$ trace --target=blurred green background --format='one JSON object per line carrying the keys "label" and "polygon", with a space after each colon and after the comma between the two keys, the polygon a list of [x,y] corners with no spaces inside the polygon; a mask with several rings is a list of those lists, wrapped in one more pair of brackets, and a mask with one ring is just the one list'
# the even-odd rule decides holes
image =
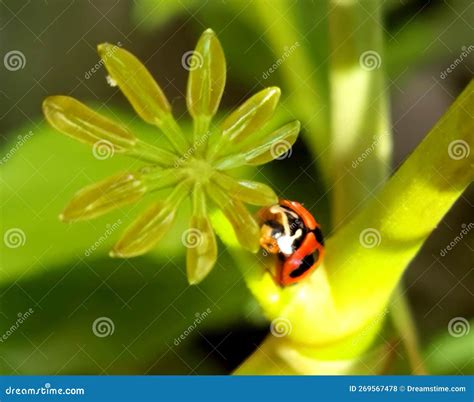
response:
{"label": "blurred green background", "polygon": [[[0,81],[1,185],[1,234],[14,227],[24,234],[21,247],[10,248],[1,243],[0,272],[0,335],[0,374],[228,374],[256,347],[267,331],[267,324],[244,282],[238,269],[221,244],[218,265],[200,286],[187,286],[180,235],[187,226],[184,216],[166,240],[150,255],[131,260],[111,260],[106,253],[125,226],[150,199],[97,220],[71,225],[61,224],[56,217],[73,194],[83,186],[132,165],[129,159],[118,156],[104,161],[96,160],[88,148],[59,135],[43,123],[40,104],[47,95],[68,94],[124,122],[143,138],[155,138],[158,132],[135,117],[123,94],[106,84],[104,67],[91,71],[99,61],[95,45],[104,42],[119,44],[141,58],[165,91],[181,124],[187,119],[184,95],[188,72],[182,65],[183,53],[193,49],[201,32],[209,26],[216,31],[226,54],[229,75],[221,109],[230,110],[255,91],[270,85],[281,86],[284,99],[287,82],[283,67],[265,78],[264,74],[281,55],[281,51],[274,49],[268,36],[268,22],[298,26],[299,42],[318,72],[307,79],[316,81],[323,99],[328,99],[326,80],[328,65],[328,5],[326,1],[287,1],[288,19],[275,14],[268,8],[264,19],[255,1],[172,1],[168,0],[36,1],[1,0],[0,9],[1,57],[14,50],[21,52],[23,66],[13,71],[0,64]],[[393,171],[406,158],[473,76],[474,52],[470,52],[450,73],[442,74],[473,41],[474,6],[471,1],[393,1],[383,1],[385,52],[383,63],[390,100],[394,149]],[[456,338],[448,335],[448,324],[454,317],[472,318],[474,281],[472,232],[443,257],[441,251],[472,221],[473,193],[472,185],[435,231],[404,277],[428,367],[433,373],[474,373],[474,360],[465,356],[466,347],[473,351],[472,337]],[[262,169],[261,181],[269,180],[280,196],[314,204],[312,211],[330,235],[328,200],[318,164],[314,163],[305,140],[308,134],[303,120],[303,135],[295,145],[291,158],[273,162]],[[382,336],[395,345],[395,370],[406,371],[406,359],[398,341],[388,329]],[[106,316],[114,331],[106,337],[97,336],[93,331],[94,321]],[[299,118],[298,101],[281,107],[281,119]],[[211,312],[181,342],[174,341],[208,308]],[[86,250],[99,240],[99,249],[87,255]],[[290,69],[294,60],[291,54],[285,62]],[[116,233],[112,225],[120,223]]]}

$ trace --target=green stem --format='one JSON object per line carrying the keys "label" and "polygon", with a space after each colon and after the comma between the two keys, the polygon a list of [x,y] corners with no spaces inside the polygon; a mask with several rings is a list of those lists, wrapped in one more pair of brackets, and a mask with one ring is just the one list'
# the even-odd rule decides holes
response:
{"label": "green stem", "polygon": [[391,142],[388,109],[388,97],[383,75],[383,36],[382,7],[381,1],[377,0],[354,1],[350,0],[331,0],[329,19],[331,48],[330,53],[331,123],[330,157],[332,192],[332,222],[335,227],[348,220],[367,199],[371,198],[373,191],[388,178],[390,167]]}
{"label": "green stem", "polygon": [[135,146],[129,150],[126,151],[126,155],[133,156],[141,160],[164,167],[169,167],[174,165],[178,159],[179,159],[177,155],[173,153],[154,146],[148,143],[141,140],[137,140]]}
{"label": "green stem", "polygon": [[[284,61],[278,66],[288,90],[286,93],[293,112],[303,123],[305,138],[315,158],[321,158],[321,169],[328,180],[329,176],[328,154],[324,151],[328,148],[330,140],[328,127],[329,113],[328,105],[326,101],[327,88],[324,71],[320,64],[313,63],[309,55],[312,50],[307,48],[313,37],[302,35],[295,13],[300,5],[288,0],[256,0],[255,5],[259,18],[264,26],[265,32],[277,57]],[[322,13],[325,8],[324,1],[316,2],[316,6]],[[312,27],[311,31],[307,33],[308,36],[315,27]],[[314,5],[305,4],[310,8]]]}
{"label": "green stem", "polygon": [[419,348],[417,333],[408,302],[402,288],[401,283],[396,289],[392,298],[390,309],[392,317],[392,320],[403,341],[409,359],[413,374],[422,375],[427,373]]}
{"label": "green stem", "polygon": [[[290,340],[294,349],[300,353],[315,355],[321,350],[329,349],[326,358],[341,358],[364,353],[376,328],[383,319],[390,298],[406,268],[443,217],[473,179],[473,161],[469,146],[474,140],[474,80],[469,85],[441,119],[374,199],[369,202],[351,222],[336,232],[327,242],[325,262],[309,279],[293,287],[279,288],[265,271],[263,261],[259,258],[245,265],[247,273],[245,278],[249,287],[270,319],[277,317],[285,318],[292,324],[292,331],[285,340],[271,342],[273,353],[278,353],[274,350],[280,343],[283,351]],[[263,362],[265,353],[260,353],[250,358],[253,367],[262,367],[263,373],[265,365],[256,364]],[[360,339],[351,348],[336,345],[347,345],[348,340]],[[226,243],[235,244],[226,232],[222,237]],[[242,368],[245,372],[245,362]]]}

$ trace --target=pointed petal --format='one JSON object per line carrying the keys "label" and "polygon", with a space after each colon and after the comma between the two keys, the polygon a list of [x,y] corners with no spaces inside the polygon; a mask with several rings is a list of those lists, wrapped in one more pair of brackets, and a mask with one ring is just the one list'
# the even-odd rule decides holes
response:
{"label": "pointed petal", "polygon": [[95,218],[122,206],[138,201],[146,192],[147,188],[140,173],[121,173],[81,189],[68,204],[60,216],[60,220],[70,222]]}
{"label": "pointed petal", "polygon": [[237,180],[225,174],[215,173],[212,178],[215,182],[225,190],[230,196],[249,204],[262,206],[274,204],[278,202],[278,197],[270,187],[262,183],[245,180]]}
{"label": "pointed petal", "polygon": [[117,84],[129,101],[137,113],[146,121],[152,124],[156,124],[157,120],[161,120],[166,115],[171,114],[171,108],[169,103],[161,89],[144,65],[133,55],[129,52],[117,46],[108,43],[98,44],[98,52],[104,63],[111,77]]}
{"label": "pointed petal", "polygon": [[246,208],[242,202],[234,198],[230,197],[217,187],[211,184],[206,187],[207,192],[218,208],[220,208],[233,227],[236,236],[242,246],[246,249],[254,253],[258,251],[259,247],[259,234],[260,230],[256,221]]}
{"label": "pointed petal", "polygon": [[223,131],[223,137],[231,141],[242,141],[250,134],[260,128],[271,118],[278,103],[280,95],[280,89],[276,87],[269,87],[257,93],[241,105],[238,109],[233,112],[226,118],[221,127]]}
{"label": "pointed petal", "polygon": [[249,142],[248,146],[242,147],[241,153],[227,156],[216,162],[216,168],[222,170],[235,168],[246,164],[251,165],[259,165],[267,163],[274,159],[281,158],[283,155],[291,153],[291,148],[298,137],[300,129],[300,121],[295,121],[285,125],[259,140],[260,145],[256,147]]}
{"label": "pointed petal", "polygon": [[102,116],[75,99],[67,96],[50,96],[45,99],[42,106],[45,117],[52,126],[59,131],[79,141],[93,146],[100,141],[106,141],[112,145],[115,152],[123,152],[134,147],[136,140],[135,136],[126,128]]}
{"label": "pointed petal", "polygon": [[189,189],[187,183],[181,183],[165,201],[159,201],[154,204],[143,214],[136,219],[126,230],[112,251],[111,256],[124,258],[138,256],[147,252],[155,246],[164,235],[168,232],[175,220],[177,209],[187,194]]}
{"label": "pointed petal", "polygon": [[183,242],[187,248],[187,255],[186,259],[187,267],[187,276],[190,284],[197,284],[203,280],[213,268],[217,259],[217,246],[214,232],[207,216],[194,215],[191,219],[190,226],[183,237]]}
{"label": "pointed petal", "polygon": [[172,115],[171,111],[171,107],[163,92],[145,66],[133,55],[127,51],[111,44],[105,43],[98,46],[98,51],[112,79],[116,83],[127,98],[139,116],[147,122],[159,126],[168,139],[179,152],[185,152],[189,147],[189,145]]}
{"label": "pointed petal", "polygon": [[201,36],[191,57],[198,63],[189,67],[190,72],[187,87],[187,95],[186,99],[189,112],[193,118],[203,116],[210,117],[214,116],[217,111],[224,89],[226,78],[226,65],[224,53],[220,43],[216,35],[211,29],[207,29]]}
{"label": "pointed petal", "polygon": [[217,246],[214,232],[206,212],[206,199],[201,185],[196,185],[193,194],[193,214],[190,224],[190,228],[183,233],[182,239],[183,243],[187,248],[187,276],[190,284],[196,284],[203,280],[212,269],[217,259]]}

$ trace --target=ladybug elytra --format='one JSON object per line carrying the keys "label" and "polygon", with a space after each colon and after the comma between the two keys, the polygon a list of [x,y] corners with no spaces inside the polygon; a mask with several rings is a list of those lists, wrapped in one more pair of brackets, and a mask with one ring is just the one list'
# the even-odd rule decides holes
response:
{"label": "ladybug elytra", "polygon": [[276,266],[275,279],[282,287],[299,282],[313,272],[321,262],[324,255],[324,241],[320,226],[308,210],[298,202],[286,200],[280,200],[278,204],[260,210],[259,215],[261,225],[260,246],[269,253],[276,255]]}

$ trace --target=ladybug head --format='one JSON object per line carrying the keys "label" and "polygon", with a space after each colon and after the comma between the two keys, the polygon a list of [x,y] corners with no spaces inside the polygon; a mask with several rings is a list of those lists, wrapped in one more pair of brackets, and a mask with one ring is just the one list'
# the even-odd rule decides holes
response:
{"label": "ladybug head", "polygon": [[281,253],[285,255],[290,255],[296,250],[304,235],[304,226],[296,213],[280,205],[275,205],[260,212],[260,220],[262,220],[260,242],[261,246],[268,252],[272,254]]}

